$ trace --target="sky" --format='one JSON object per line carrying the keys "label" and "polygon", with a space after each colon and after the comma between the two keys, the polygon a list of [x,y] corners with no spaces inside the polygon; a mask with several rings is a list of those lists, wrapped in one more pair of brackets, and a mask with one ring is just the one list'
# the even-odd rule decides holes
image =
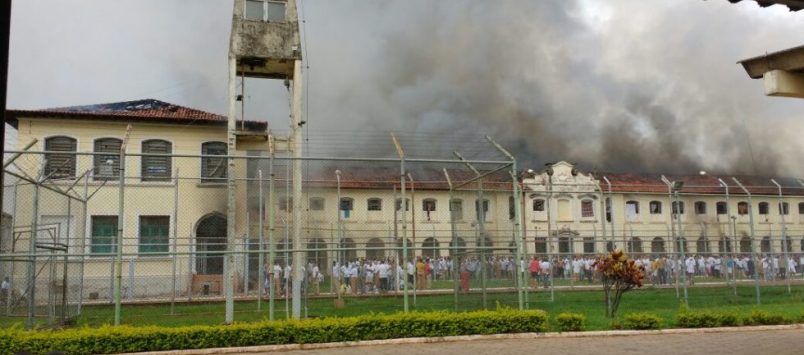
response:
{"label": "sky", "polygon": [[[524,168],[561,160],[577,162],[584,170],[687,173],[703,170],[726,173],[804,175],[799,152],[804,148],[804,100],[764,97],[762,81],[749,79],[736,61],[804,44],[804,11],[795,14],[780,6],[760,8],[753,0],[732,4],[725,0],[503,0],[499,1],[419,0],[300,0],[305,63],[306,154],[317,156],[394,156],[388,132],[396,132],[411,157],[449,158],[454,150],[472,157],[500,157],[482,138],[488,134],[514,153]],[[13,2],[8,108],[32,109],[113,102],[151,98],[222,114],[227,110],[227,62],[232,10],[231,0],[29,0]],[[246,81],[246,118],[268,121],[273,131],[287,133],[290,96],[280,81],[250,79]]]}

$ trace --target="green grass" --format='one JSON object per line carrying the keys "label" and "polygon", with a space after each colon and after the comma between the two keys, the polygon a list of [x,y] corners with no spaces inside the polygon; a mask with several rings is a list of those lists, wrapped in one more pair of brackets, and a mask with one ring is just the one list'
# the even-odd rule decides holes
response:
{"label": "green grass", "polygon": [[[731,287],[689,288],[689,308],[695,310],[707,310],[730,311],[747,314],[755,308],[772,313],[784,314],[796,319],[804,314],[804,286],[794,286],[791,294],[787,294],[785,286],[763,287],[761,293],[762,305],[756,306],[753,286],[740,286],[735,296]],[[224,304],[220,302],[208,303],[177,303],[174,314],[170,314],[170,304],[123,305],[122,318],[124,324],[144,325],[179,326],[194,324],[219,324],[224,322]],[[574,291],[564,290],[554,292],[555,299],[551,302],[549,289],[529,292],[529,308],[544,309],[552,317],[562,312],[582,313],[587,316],[587,330],[609,329],[610,321],[604,314],[603,295],[601,290]],[[335,309],[333,299],[311,299],[307,301],[307,315],[311,317],[340,317],[371,313],[395,313],[403,310],[403,299],[401,295],[384,297],[345,297],[346,308]],[[663,318],[666,326],[673,327],[682,300],[676,297],[676,289],[645,288],[625,293],[618,314],[645,312],[655,313]],[[453,295],[417,295],[415,304],[411,293],[409,300],[410,310],[454,310]],[[80,326],[96,326],[113,323],[113,306],[109,305],[84,306],[83,313],[77,321]],[[242,301],[235,304],[235,319],[239,322],[248,322],[269,319],[268,301],[262,301],[262,310],[257,310],[257,301]],[[486,305],[490,310],[500,306],[517,307],[516,293],[488,293]],[[483,309],[482,295],[476,293],[458,296],[458,311]],[[276,300],[275,305],[275,319],[284,319],[286,315],[284,300]],[[14,324],[24,324],[24,318],[0,317],[0,326],[10,326]]]}

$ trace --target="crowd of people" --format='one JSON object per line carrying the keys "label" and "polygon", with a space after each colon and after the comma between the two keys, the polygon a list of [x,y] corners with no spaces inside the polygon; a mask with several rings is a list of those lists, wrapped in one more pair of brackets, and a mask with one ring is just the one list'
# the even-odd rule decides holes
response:
{"label": "crowd of people", "polygon": [[[488,255],[484,258],[480,255],[463,257],[453,258],[448,256],[428,257],[419,256],[401,264],[394,258],[360,258],[342,263],[334,261],[324,269],[312,261],[302,268],[302,286],[306,292],[316,295],[320,294],[320,284],[329,281],[329,292],[354,295],[381,294],[403,290],[407,282],[408,289],[424,290],[433,288],[433,282],[458,278],[460,290],[465,293],[469,292],[472,282],[482,277],[484,270],[488,279],[507,279],[513,282],[518,268],[528,280],[528,286],[533,288],[548,287],[556,280],[592,283],[600,281],[600,276],[595,267],[596,255],[537,257],[521,258],[519,268],[512,256]],[[633,257],[635,262],[644,268],[646,281],[654,285],[666,285],[681,280],[681,272],[685,273],[686,281],[693,285],[696,279],[709,278],[713,280],[732,280],[736,278],[753,278],[755,267],[759,278],[767,281],[782,280],[789,277],[804,277],[804,254],[789,255],[786,259],[783,255],[769,254],[759,256],[755,259],[748,255],[713,255],[693,254],[683,259],[677,255],[653,255],[646,254]],[[264,294],[268,295],[272,283],[276,296],[283,297],[289,295],[292,289],[292,267],[287,263],[284,267],[278,262],[269,268],[266,264],[266,276],[264,280]]]}

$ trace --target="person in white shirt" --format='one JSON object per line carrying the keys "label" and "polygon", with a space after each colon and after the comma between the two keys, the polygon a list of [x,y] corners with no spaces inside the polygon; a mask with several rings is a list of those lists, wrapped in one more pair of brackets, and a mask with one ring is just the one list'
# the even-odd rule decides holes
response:
{"label": "person in white shirt", "polygon": [[354,263],[350,263],[349,274],[350,284],[351,290],[353,295],[357,295],[358,291],[358,281],[359,267],[358,265]]}
{"label": "person in white shirt", "polygon": [[314,264],[312,268],[311,275],[311,281],[313,289],[315,295],[318,296],[320,293],[319,285],[321,280],[321,275],[320,270],[317,264]]}
{"label": "person in white shirt", "polygon": [[283,289],[281,279],[282,281],[282,268],[279,264],[278,262],[275,262],[273,269],[272,277],[274,286],[274,293],[275,294],[270,296],[274,297],[276,296],[273,295],[281,294]]}
{"label": "person in white shirt", "polygon": [[693,285],[694,283],[694,278],[696,271],[696,261],[691,255],[686,261],[686,269],[688,280],[689,285]]}
{"label": "person in white shirt", "polygon": [[11,292],[11,285],[8,277],[5,277],[0,285],[0,300],[4,304],[8,304],[6,303],[10,300]]}
{"label": "person in white shirt", "polygon": [[331,288],[331,292],[339,292],[340,288],[341,278],[341,269],[337,262],[333,261],[331,271],[331,285],[330,283]]}
{"label": "person in white shirt", "polygon": [[377,271],[379,278],[379,288],[380,292],[387,292],[389,288],[388,285],[389,267],[387,263],[383,260],[377,267]]}
{"label": "person in white shirt", "polygon": [[551,283],[552,277],[552,272],[551,263],[546,259],[545,259],[541,261],[540,266],[540,272],[543,278],[543,282],[544,288],[548,288],[550,283]]}

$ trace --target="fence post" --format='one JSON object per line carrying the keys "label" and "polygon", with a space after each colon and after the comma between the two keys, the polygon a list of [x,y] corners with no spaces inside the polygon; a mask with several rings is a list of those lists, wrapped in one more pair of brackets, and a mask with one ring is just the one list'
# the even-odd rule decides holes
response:
{"label": "fence post", "polygon": [[174,184],[174,203],[172,223],[173,231],[173,238],[172,249],[173,253],[172,258],[172,278],[170,314],[175,315],[176,282],[177,272],[177,262],[178,226],[178,207],[179,185],[179,168],[177,168],[175,173]]}

